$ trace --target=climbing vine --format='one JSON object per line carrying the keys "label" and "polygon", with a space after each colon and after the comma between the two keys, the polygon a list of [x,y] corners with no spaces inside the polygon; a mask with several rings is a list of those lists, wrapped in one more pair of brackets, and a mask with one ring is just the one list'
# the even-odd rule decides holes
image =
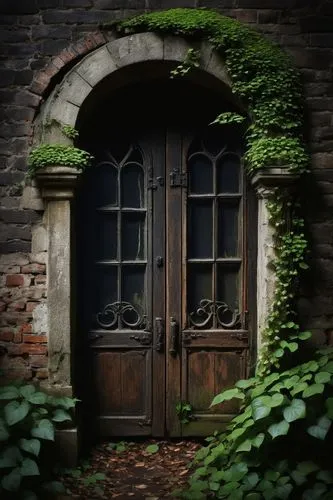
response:
{"label": "climbing vine", "polygon": [[[246,106],[247,116],[232,112],[224,112],[218,115],[213,123],[222,125],[230,123],[239,124],[245,121],[249,124],[245,133],[246,151],[244,158],[246,167],[250,175],[264,167],[283,166],[290,173],[301,174],[307,171],[309,157],[302,140],[302,91],[298,71],[294,69],[288,55],[281,50],[279,46],[264,38],[261,34],[231,18],[225,17],[211,9],[190,9],[179,8],[145,14],[112,24],[120,34],[126,34],[149,31],[165,34],[181,35],[191,40],[193,45],[203,39],[211,43],[224,60],[232,81],[232,91]],[[301,331],[297,321],[295,309],[295,295],[300,271],[306,268],[307,243],[304,233],[304,223],[300,215],[299,205],[277,189],[269,201],[270,224],[275,228],[275,258],[273,263],[276,281],[275,294],[263,336],[263,342],[257,365],[257,376],[263,376],[272,370],[279,369],[282,359],[288,359],[288,353],[298,350],[298,341],[306,338],[308,334]],[[179,65],[172,72],[172,77],[186,75],[191,68],[197,67],[200,59],[199,49],[190,48],[183,63]]]}

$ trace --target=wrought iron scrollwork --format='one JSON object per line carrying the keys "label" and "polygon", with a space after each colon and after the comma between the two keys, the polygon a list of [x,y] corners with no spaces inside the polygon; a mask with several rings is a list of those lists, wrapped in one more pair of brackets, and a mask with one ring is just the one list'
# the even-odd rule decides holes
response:
{"label": "wrought iron scrollwork", "polygon": [[196,328],[209,328],[214,320],[215,320],[217,326],[226,329],[238,329],[241,325],[241,316],[237,309],[233,310],[225,303],[221,301],[214,301],[207,299],[202,299],[197,309],[189,314],[189,321],[190,325]]}
{"label": "wrought iron scrollwork", "polygon": [[96,320],[99,326],[103,328],[116,329],[120,320],[122,328],[139,329],[145,329],[147,325],[147,317],[137,308],[128,302],[117,302],[119,301],[106,305],[102,311],[96,314]]}

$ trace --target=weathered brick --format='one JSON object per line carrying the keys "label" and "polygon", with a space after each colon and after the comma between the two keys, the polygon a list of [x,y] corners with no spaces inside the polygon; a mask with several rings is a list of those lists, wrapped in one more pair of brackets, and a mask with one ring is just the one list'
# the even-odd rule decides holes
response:
{"label": "weathered brick", "polygon": [[1,327],[0,330],[0,341],[11,342],[13,341],[14,335],[14,330],[13,328]]}
{"label": "weathered brick", "polygon": [[[7,223],[30,223],[35,222],[39,220],[39,216],[33,211],[29,210],[12,210],[0,209],[0,219]],[[16,178],[21,179],[24,174],[20,172]],[[3,174],[0,173],[0,185],[1,183],[1,179]],[[15,182],[20,182],[19,180]]]}
{"label": "weathered brick", "polygon": [[[95,8],[100,9],[105,9],[109,10],[113,9],[145,9],[145,0],[114,0],[111,2],[108,0],[95,0],[94,4]],[[161,5],[168,3],[172,3],[173,2],[168,2],[161,0],[148,0],[149,2],[148,8],[166,8]],[[195,6],[195,2],[193,0],[189,0],[182,3],[182,7],[188,6],[193,7]],[[227,2],[223,2],[224,5]],[[175,4],[177,1],[175,0]],[[72,1],[68,0],[66,1]]]}
{"label": "weathered brick", "polygon": [[29,30],[21,27],[19,29],[15,26],[10,29],[4,29],[0,30],[0,42],[8,42],[12,43],[19,42],[29,42],[30,37]]}
{"label": "weathered brick", "polygon": [[13,342],[17,344],[17,343],[21,343],[22,341],[22,333],[19,331],[15,331],[13,337]]}
{"label": "weathered brick", "polygon": [[240,9],[235,11],[236,17],[239,21],[246,23],[255,23],[257,20],[257,11],[254,9]]}
{"label": "weathered brick", "polygon": [[46,24],[57,24],[68,23],[73,24],[77,23],[94,24],[104,21],[110,20],[110,15],[107,11],[101,10],[84,10],[78,9],[76,10],[54,10],[46,11],[42,13],[43,22]]}
{"label": "weathered brick", "polygon": [[8,305],[7,310],[8,311],[24,311],[26,306],[26,303],[23,301],[19,301],[17,302],[13,302]]}
{"label": "weathered brick", "polygon": [[6,278],[6,286],[10,287],[23,286],[24,286],[25,281],[25,277],[22,275],[18,274],[14,274],[12,275],[7,275]]}
{"label": "weathered brick", "polygon": [[32,324],[30,323],[25,323],[21,324],[18,331],[22,334],[31,334],[32,332]]}
{"label": "weathered brick", "polygon": [[0,302],[0,312],[2,312],[6,310],[7,304],[5,302],[1,301]]}
{"label": "weathered brick", "polygon": [[28,312],[32,312],[38,304],[38,302],[27,302],[26,307],[26,311]]}
{"label": "weathered brick", "polygon": [[24,343],[19,346],[20,348],[20,354],[46,354],[47,352],[47,346],[42,344],[34,344]]}
{"label": "weathered brick", "polygon": [[268,10],[259,10],[257,14],[257,20],[259,24],[264,24],[268,23],[273,24],[278,23],[280,17],[280,13],[279,11],[267,9]]}
{"label": "weathered brick", "polygon": [[0,242],[0,253],[5,254],[9,254],[13,252],[30,252],[31,250],[31,243],[26,241],[14,241],[16,240],[12,241]]}
{"label": "weathered brick", "polygon": [[22,266],[21,271],[22,273],[27,274],[41,274],[45,272],[46,271],[46,267],[45,264],[41,264],[33,263],[34,264],[30,264]]}
{"label": "weathered brick", "polygon": [[44,275],[39,275],[35,277],[34,282],[37,285],[44,285],[46,282],[47,277]]}
{"label": "weathered brick", "polygon": [[47,379],[48,377],[48,369],[46,368],[41,368],[36,371],[36,378],[40,380]]}
{"label": "weathered brick", "polygon": [[33,368],[43,368],[47,367],[48,361],[47,357],[42,355],[31,355],[29,360]]}
{"label": "weathered brick", "polygon": [[68,45],[68,41],[60,39],[61,40],[46,40],[42,42],[42,50],[44,54],[49,55],[56,55]]}
{"label": "weathered brick", "polygon": [[38,11],[35,1],[31,0],[26,0],[23,2],[18,2],[11,0],[2,0],[1,5],[1,13],[4,14],[32,14]]}
{"label": "weathered brick", "polygon": [[44,335],[43,335],[24,334],[23,335],[23,342],[28,343],[32,343],[36,344],[43,343],[47,343],[47,337]]}
{"label": "weathered brick", "polygon": [[70,27],[65,25],[53,26],[38,25],[32,27],[32,39],[70,39],[72,31]]}
{"label": "weathered brick", "polygon": [[29,257],[27,254],[23,253],[14,253],[16,254],[6,255],[0,255],[0,265],[7,266],[16,265],[21,266],[25,265],[29,263]]}

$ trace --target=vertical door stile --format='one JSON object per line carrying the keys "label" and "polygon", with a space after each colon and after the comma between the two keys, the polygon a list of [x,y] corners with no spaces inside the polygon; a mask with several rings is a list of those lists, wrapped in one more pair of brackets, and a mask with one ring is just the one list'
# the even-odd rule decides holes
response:
{"label": "vertical door stile", "polygon": [[152,397],[153,411],[152,434],[156,437],[161,437],[165,435],[165,356],[166,349],[165,342],[165,304],[166,300],[165,293],[165,181],[165,137],[164,133],[154,133],[150,144],[153,145],[151,157],[152,157],[151,173],[153,180],[154,189],[150,189],[152,217],[151,236],[152,245],[151,258],[152,269],[151,271],[153,311],[152,320],[152,328],[154,333],[153,344],[153,380]]}
{"label": "vertical door stile", "polygon": [[[166,386],[167,409],[166,407],[167,431],[170,436],[180,436],[180,423],[176,413],[176,405],[180,402],[181,394],[181,372],[179,348],[180,338],[181,306],[181,302],[182,294],[179,280],[180,280],[182,268],[181,261],[181,248],[182,244],[181,237],[181,219],[182,203],[181,199],[182,191],[179,187],[175,188],[170,186],[170,175],[173,169],[181,169],[181,140],[180,135],[173,131],[168,130],[166,136],[166,207],[167,251],[167,303],[166,320],[167,324],[166,333],[167,337],[166,342],[167,375]],[[176,352],[172,353],[174,348],[176,348]]]}

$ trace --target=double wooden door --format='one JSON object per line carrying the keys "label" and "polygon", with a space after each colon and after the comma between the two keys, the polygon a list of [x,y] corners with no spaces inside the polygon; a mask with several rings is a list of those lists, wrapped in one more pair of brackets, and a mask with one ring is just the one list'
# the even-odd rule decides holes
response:
{"label": "double wooden door", "polygon": [[84,199],[84,248],[85,260],[82,285],[83,291],[83,321],[88,341],[85,371],[89,374],[90,391],[92,396],[90,411],[95,415],[98,434],[107,436],[144,435],[160,436],[205,435],[222,426],[237,409],[233,402],[209,409],[213,396],[247,374],[249,343],[248,317],[248,248],[246,229],[246,192],[242,171],[239,138],[209,128],[200,133],[170,128],[166,130],[139,130],[110,142],[95,152],[96,164],[87,175]]}

